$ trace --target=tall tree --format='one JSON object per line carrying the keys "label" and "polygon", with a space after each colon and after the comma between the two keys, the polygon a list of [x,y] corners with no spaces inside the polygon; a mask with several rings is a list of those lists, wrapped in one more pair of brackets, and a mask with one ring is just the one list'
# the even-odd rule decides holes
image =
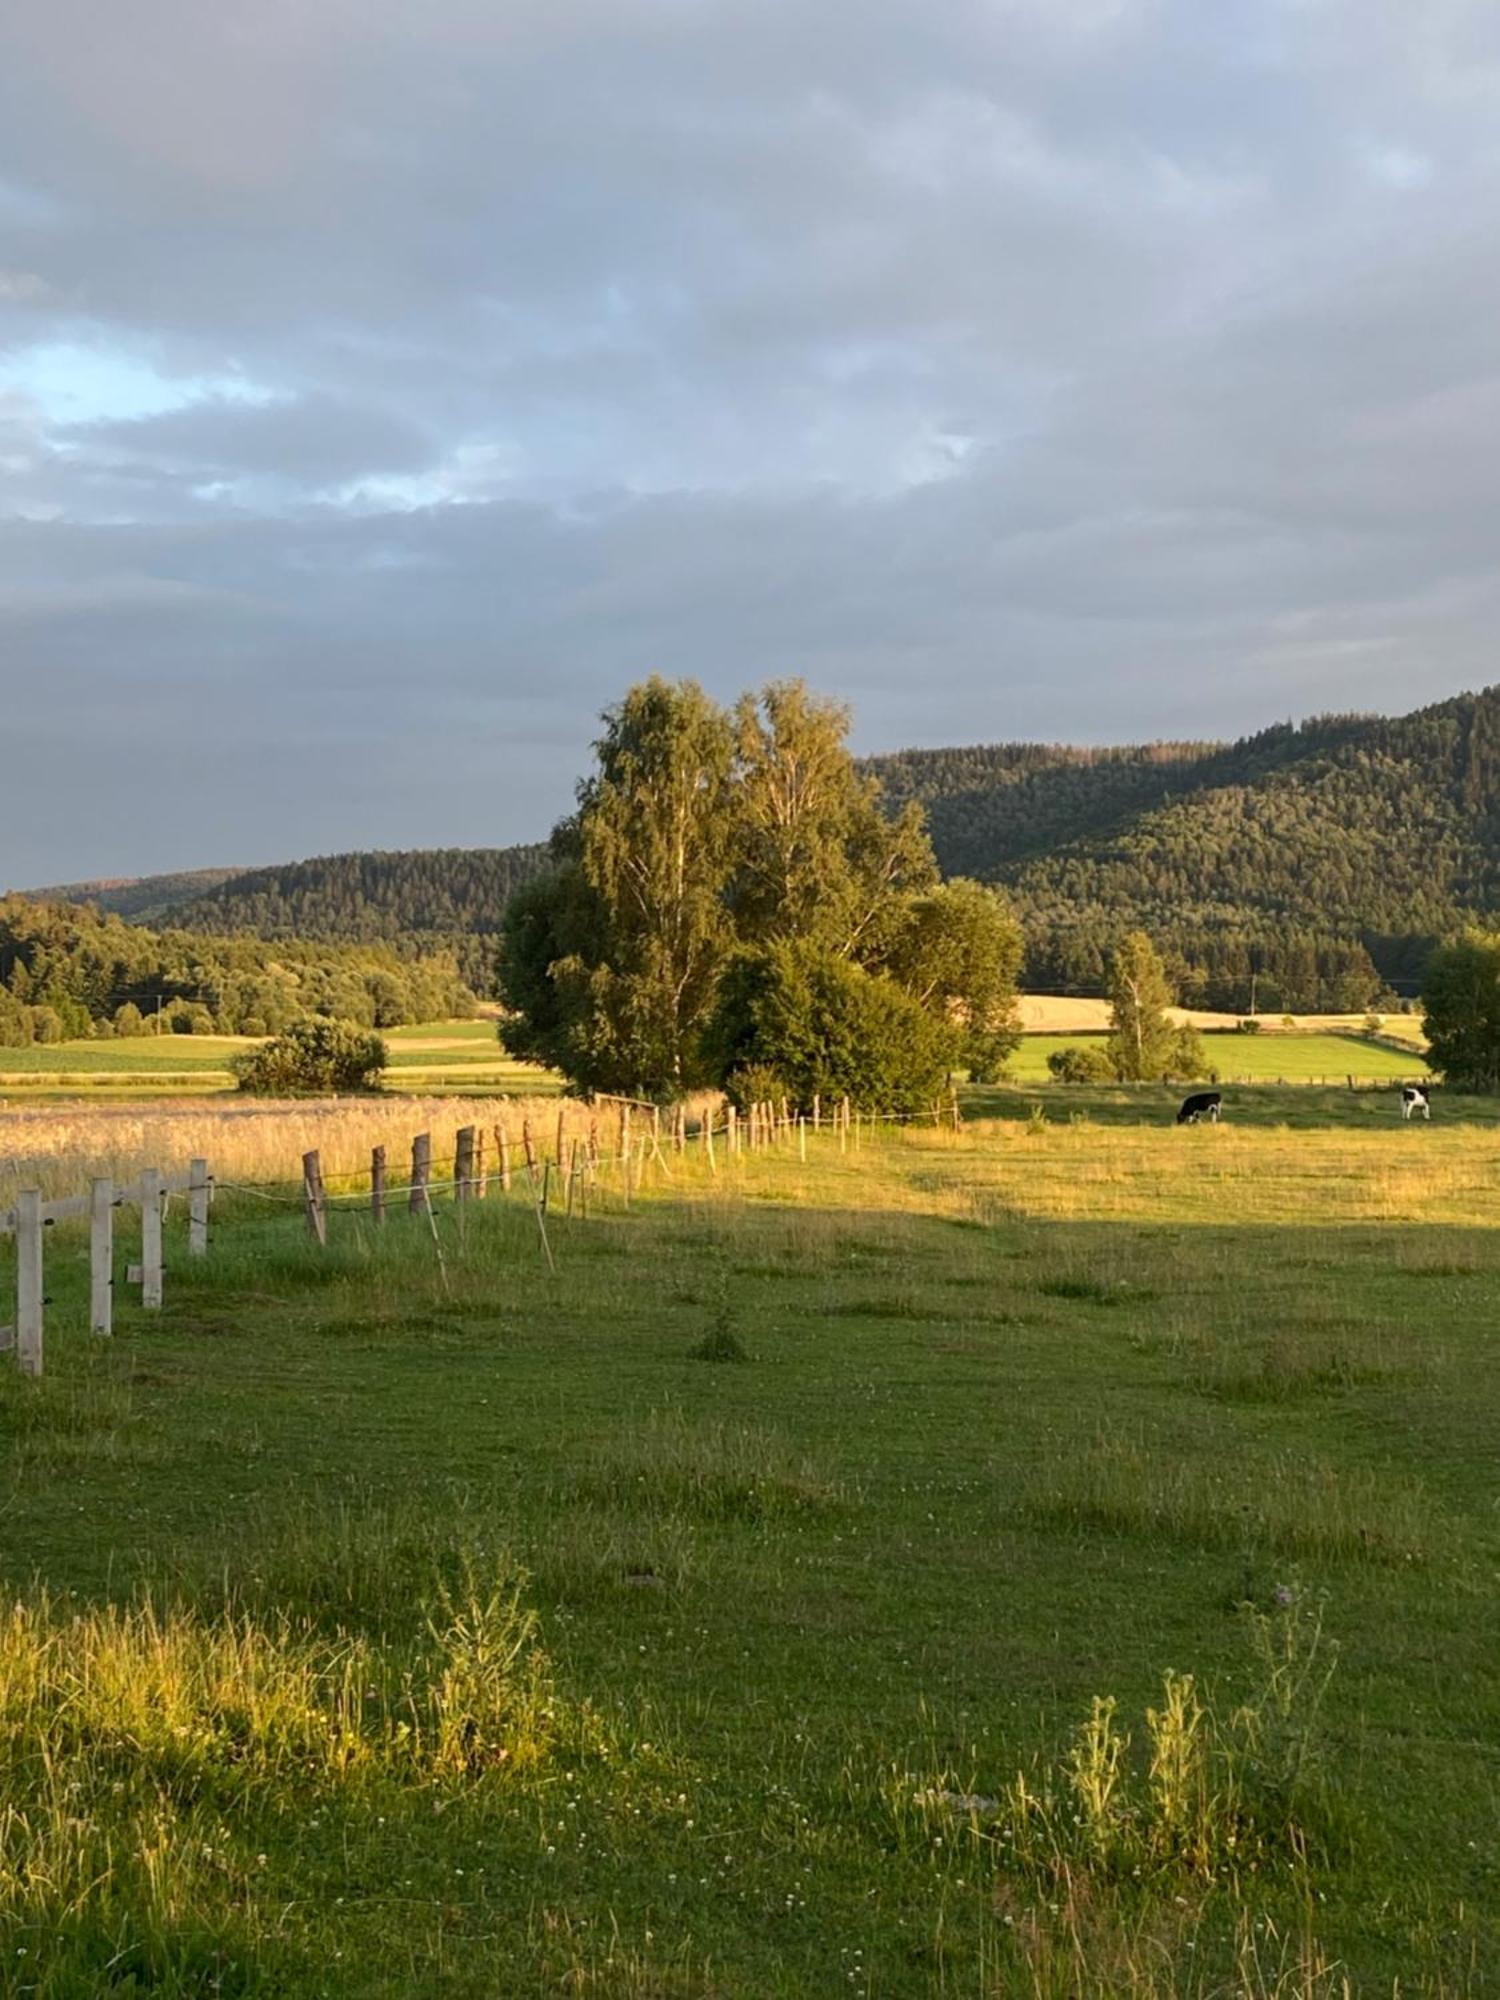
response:
{"label": "tall tree", "polygon": [[904,923],[889,952],[889,971],[922,1006],[951,1021],[962,1036],[960,1056],[975,1081],[994,1081],[1021,1038],[1015,1012],[1016,983],[1023,947],[1021,928],[1003,894],[960,877],[908,900]]}
{"label": "tall tree", "polygon": [[1492,1092],[1500,1088],[1500,934],[1474,928],[1430,954],[1424,979],[1423,996],[1431,1064],[1448,1082],[1472,1090]]}
{"label": "tall tree", "polygon": [[936,882],[936,870],[921,808],[911,803],[888,815],[881,807],[879,781],[859,775],[846,744],[851,715],[844,705],[812,695],[799,679],[771,682],[758,696],[744,695],[735,709],[738,823],[732,901],[738,933],[747,944],[775,943],[793,938],[866,964],[880,963],[898,929],[903,896]]}
{"label": "tall tree", "polygon": [[1117,1074],[1122,1080],[1143,1080],[1161,1076],[1173,1063],[1174,1031],[1164,1012],[1174,999],[1160,958],[1148,935],[1134,930],[1121,939],[1110,965],[1111,1033],[1106,1047]]}
{"label": "tall tree", "polygon": [[501,974],[503,993],[522,1018],[505,1026],[504,1039],[513,1052],[542,1054],[585,1088],[669,1094],[696,1081],[696,1046],[733,939],[725,901],[733,849],[733,740],[729,719],[694,682],[670,683],[655,677],[633,688],[606,716],[594,773],[579,785],[577,815],[554,836],[557,873],[513,904]]}

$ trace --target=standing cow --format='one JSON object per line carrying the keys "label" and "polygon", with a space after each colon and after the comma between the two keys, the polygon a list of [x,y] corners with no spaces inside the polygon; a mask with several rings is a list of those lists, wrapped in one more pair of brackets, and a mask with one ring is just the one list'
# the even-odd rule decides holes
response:
{"label": "standing cow", "polygon": [[1214,1123],[1219,1122],[1222,1106],[1222,1093],[1217,1090],[1191,1094],[1183,1101],[1175,1120],[1178,1125],[1195,1124],[1205,1118]]}
{"label": "standing cow", "polygon": [[1407,1085],[1402,1088],[1401,1097],[1401,1114],[1404,1122],[1419,1116],[1425,1121],[1430,1122],[1430,1104],[1425,1086]]}

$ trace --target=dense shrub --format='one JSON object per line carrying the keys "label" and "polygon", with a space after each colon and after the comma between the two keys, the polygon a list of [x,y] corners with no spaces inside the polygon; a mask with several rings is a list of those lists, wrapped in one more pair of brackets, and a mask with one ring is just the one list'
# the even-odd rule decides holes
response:
{"label": "dense shrub", "polygon": [[240,1091],[263,1095],[284,1095],[311,1092],[356,1092],[376,1089],[388,1060],[387,1046],[379,1036],[349,1022],[309,1019],[296,1023],[264,1046],[237,1059],[233,1065]]}
{"label": "dense shrub", "polygon": [[893,981],[867,972],[840,956],[803,945],[779,944],[740,956],[725,976],[705,1043],[717,1077],[729,1089],[748,1068],[773,1074],[799,1109],[809,1107],[815,1095],[829,1101],[844,1096],[869,1109],[897,1113],[926,1109],[945,1088],[959,1038],[954,1028],[933,1016]]}
{"label": "dense shrub", "polygon": [[1047,1059],[1047,1068],[1055,1081],[1071,1084],[1079,1084],[1113,1081],[1117,1078],[1114,1065],[1103,1047],[1073,1045],[1053,1052]]}

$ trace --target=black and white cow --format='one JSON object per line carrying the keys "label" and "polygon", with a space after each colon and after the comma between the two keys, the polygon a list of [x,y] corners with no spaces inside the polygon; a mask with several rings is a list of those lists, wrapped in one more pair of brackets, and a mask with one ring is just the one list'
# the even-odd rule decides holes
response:
{"label": "black and white cow", "polygon": [[1206,1091],[1189,1095],[1182,1103],[1175,1121],[1178,1125],[1194,1124],[1205,1118],[1214,1123],[1219,1122],[1222,1106],[1222,1094],[1218,1091]]}
{"label": "black and white cow", "polygon": [[1401,1114],[1404,1121],[1420,1116],[1424,1120],[1430,1122],[1430,1104],[1425,1086],[1407,1085],[1402,1087],[1401,1098]]}

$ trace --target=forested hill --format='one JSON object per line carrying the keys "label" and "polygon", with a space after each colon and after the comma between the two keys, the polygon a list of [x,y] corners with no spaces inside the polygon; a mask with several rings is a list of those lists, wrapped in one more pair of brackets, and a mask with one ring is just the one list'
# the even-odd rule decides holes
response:
{"label": "forested hill", "polygon": [[252,932],[266,938],[367,943],[386,942],[427,950],[452,949],[466,978],[479,990],[487,990],[492,980],[496,937],[510,896],[545,865],[547,847],[540,844],[491,849],[444,849],[340,854],[239,873],[174,910],[174,920],[195,930],[219,933]]}
{"label": "forested hill", "polygon": [[[1364,1007],[1385,980],[1412,991],[1431,940],[1472,916],[1500,912],[1500,689],[1455,698],[1399,719],[1347,715],[1277,726],[1232,744],[1180,742],[1098,749],[1022,744],[899,753],[866,761],[892,806],[914,799],[925,807],[941,868],[1007,886],[1028,931],[1027,982],[1036,990],[1099,991],[1111,945],[1126,927],[1144,926],[1175,954],[1185,996],[1221,1006]],[[86,892],[110,910],[206,932],[454,951],[466,978],[482,992],[491,988],[496,937],[510,894],[547,864],[545,845],[352,854],[252,870],[94,886]]]}
{"label": "forested hill", "polygon": [[76,905],[93,904],[106,914],[117,915],[132,923],[149,924],[174,909],[214,889],[244,871],[230,868],[208,868],[137,878],[113,878],[53,886],[21,892],[36,902]]}
{"label": "forested hill", "polygon": [[1004,884],[1013,892],[1029,936],[1028,976],[1036,985],[1088,988],[1099,982],[1110,940],[1129,924],[1149,928],[1217,984],[1244,985],[1259,956],[1292,945],[1299,956],[1324,951],[1336,940],[1359,941],[1388,980],[1410,984],[1433,936],[1500,905],[1500,688],[1458,697],[1402,718],[1335,717],[1276,727],[1233,744],[1163,744],[1105,751],[1022,745],[907,753],[870,762],[890,798],[924,803],[941,866]]}

